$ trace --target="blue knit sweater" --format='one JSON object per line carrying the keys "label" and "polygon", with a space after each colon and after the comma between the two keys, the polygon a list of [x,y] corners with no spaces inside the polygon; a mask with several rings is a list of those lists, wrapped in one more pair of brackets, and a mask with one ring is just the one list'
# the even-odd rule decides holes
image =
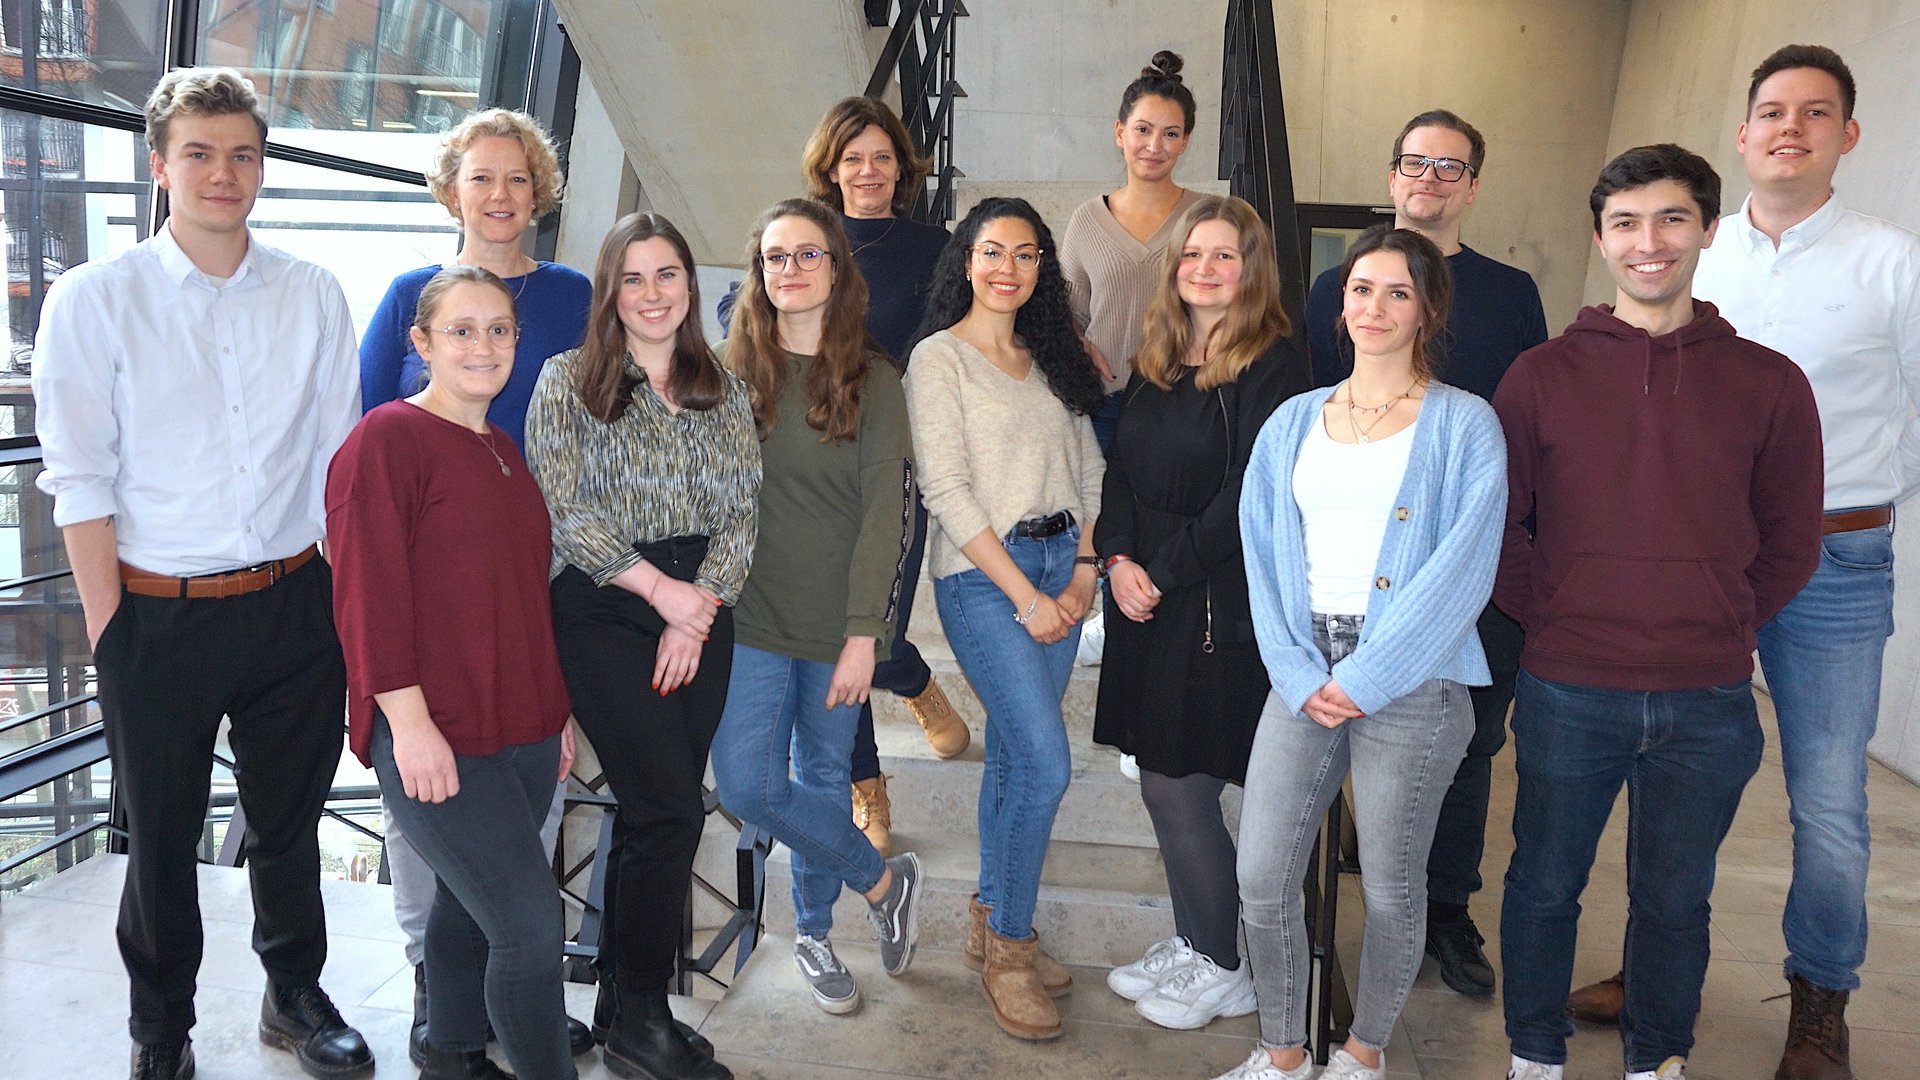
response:
{"label": "blue knit sweater", "polygon": [[1435,382],[1423,402],[1405,475],[1376,562],[1376,577],[1357,649],[1330,670],[1313,637],[1302,519],[1292,493],[1292,474],[1310,424],[1318,423],[1332,387],[1297,395],[1275,411],[1260,433],[1244,480],[1240,517],[1256,636],[1276,694],[1296,713],[1331,677],[1363,713],[1372,713],[1429,680],[1440,677],[1469,685],[1487,685],[1491,676],[1474,626],[1491,593],[1499,556],[1506,497],[1505,442],[1492,407],[1471,393]]}

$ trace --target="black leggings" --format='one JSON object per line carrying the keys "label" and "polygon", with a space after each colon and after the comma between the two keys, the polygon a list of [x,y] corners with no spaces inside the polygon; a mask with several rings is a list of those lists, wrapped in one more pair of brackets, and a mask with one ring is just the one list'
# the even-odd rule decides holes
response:
{"label": "black leggings", "polygon": [[1220,798],[1227,782],[1201,772],[1175,778],[1141,769],[1141,796],[1150,816],[1165,866],[1178,935],[1186,938],[1194,948],[1227,969],[1238,968],[1239,891],[1234,842],[1224,822]]}

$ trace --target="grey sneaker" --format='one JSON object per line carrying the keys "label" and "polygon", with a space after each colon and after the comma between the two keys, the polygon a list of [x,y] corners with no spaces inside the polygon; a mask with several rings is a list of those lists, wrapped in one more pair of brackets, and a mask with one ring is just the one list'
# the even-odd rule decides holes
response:
{"label": "grey sneaker", "polygon": [[910,966],[918,935],[918,908],[922,887],[920,862],[914,853],[906,852],[887,859],[885,864],[893,871],[893,881],[887,893],[878,903],[870,905],[868,917],[875,930],[884,968],[889,975],[900,975]]}
{"label": "grey sneaker", "polygon": [[797,967],[806,980],[819,1007],[830,1014],[839,1015],[849,1013],[858,1007],[860,999],[858,988],[850,972],[837,958],[829,941],[801,934],[795,940],[794,955]]}

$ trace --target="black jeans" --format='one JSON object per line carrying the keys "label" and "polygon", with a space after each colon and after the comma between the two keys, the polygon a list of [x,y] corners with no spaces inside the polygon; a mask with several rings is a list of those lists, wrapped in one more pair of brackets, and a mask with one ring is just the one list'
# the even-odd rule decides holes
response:
{"label": "black jeans", "polygon": [[429,1041],[438,1048],[463,1051],[484,1049],[488,1019],[518,1077],[563,1079],[575,1076],[565,1019],[561,973],[556,962],[563,952],[564,926],[560,900],[540,834],[557,783],[559,736],[483,756],[455,755],[461,790],[447,801],[432,805],[408,797],[394,761],[391,730],[384,716],[376,715],[369,752],[387,808],[433,873],[437,889],[425,931]]}
{"label": "black jeans", "polygon": [[1493,676],[1490,686],[1470,688],[1475,727],[1465,755],[1444,797],[1427,867],[1429,903],[1465,906],[1473,893],[1482,889],[1481,869],[1490,796],[1492,760],[1506,744],[1508,710],[1513,701],[1524,637],[1520,625],[1489,603],[1478,620],[1478,632]]}
{"label": "black jeans", "polygon": [[178,599],[122,594],[120,607],[104,629],[95,652],[100,704],[119,800],[126,816],[128,857],[116,937],[130,978],[130,1034],[139,1043],[176,1042],[193,1028],[196,979],[203,949],[195,856],[208,806],[213,749],[221,719],[228,716],[239,801],[246,814],[245,852],[254,902],[253,945],[273,983],[295,986],[317,983],[327,952],[316,827],[343,747],[345,670],[332,616],[330,567],[317,558],[266,589],[229,598]]}
{"label": "black jeans", "polygon": [[[915,697],[924,692],[932,680],[932,672],[917,648],[907,638],[909,622],[922,566],[928,526],[928,516],[916,493],[914,505],[913,529],[900,580],[894,638],[890,654],[876,664],[871,686],[904,697]],[[857,782],[878,776],[880,772],[871,701],[861,706],[853,744],[850,779]]]}
{"label": "black jeans", "polygon": [[[618,806],[612,830],[597,967],[612,974],[624,991],[661,994],[674,972],[695,857],[704,821],[703,781],[710,745],[724,708],[733,652],[732,610],[718,611],[692,682],[664,696],[650,686],[663,620],[645,600],[617,586],[596,587],[583,571],[569,566],[554,580],[551,590],[559,655],[579,725],[596,752]],[[705,552],[706,542],[698,537],[644,546],[647,561],[679,580],[691,580]]]}

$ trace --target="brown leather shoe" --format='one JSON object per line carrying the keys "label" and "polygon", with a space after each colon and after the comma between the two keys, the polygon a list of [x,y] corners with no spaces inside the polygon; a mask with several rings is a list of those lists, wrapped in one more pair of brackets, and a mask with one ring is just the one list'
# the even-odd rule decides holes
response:
{"label": "brown leather shoe", "polygon": [[[987,918],[991,910],[981,902],[975,893],[969,900],[969,927],[963,949],[963,961],[968,968],[975,971],[984,971],[986,955]],[[1073,982],[1072,975],[1065,967],[1041,949],[1035,949],[1035,972],[1051,998],[1061,998],[1071,993]]]}
{"label": "brown leather shoe", "polygon": [[886,786],[887,776],[882,774],[866,780],[857,781],[852,784],[852,820],[883,858],[890,855],[891,827],[890,802]]}
{"label": "brown leather shoe", "polygon": [[1617,1026],[1624,1003],[1624,989],[1623,972],[1609,978],[1580,988],[1570,994],[1566,1004],[1566,1014],[1575,1021],[1604,1026]]}
{"label": "brown leather shoe", "polygon": [[1055,1004],[1036,975],[1037,934],[1022,940],[1009,939],[993,932],[990,927],[986,931],[986,958],[982,978],[982,986],[995,1020],[1003,1030],[1017,1038],[1028,1040],[1053,1039],[1063,1033]]}
{"label": "brown leather shoe", "polygon": [[954,709],[937,680],[930,678],[925,689],[918,696],[902,698],[915,720],[921,726],[930,746],[941,759],[950,759],[965,751],[970,743],[970,732],[965,722]]}
{"label": "brown leather shoe", "polygon": [[1796,975],[1790,978],[1791,1009],[1787,1042],[1774,1080],[1854,1080],[1850,1065],[1850,1033],[1844,1017],[1849,991],[1819,988]]}

